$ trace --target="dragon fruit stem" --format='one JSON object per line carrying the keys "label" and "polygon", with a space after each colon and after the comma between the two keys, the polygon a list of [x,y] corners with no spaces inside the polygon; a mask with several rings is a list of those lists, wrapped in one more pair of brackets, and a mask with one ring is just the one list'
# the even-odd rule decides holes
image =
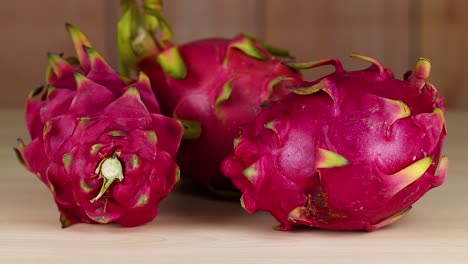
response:
{"label": "dragon fruit stem", "polygon": [[162,14],[162,1],[158,0],[144,0],[141,5],[135,0],[120,0],[120,6],[122,14],[117,26],[120,67],[121,74],[127,77],[131,76],[129,70],[135,68],[138,59],[150,55],[159,53],[163,49],[170,47],[173,34],[171,27]]}
{"label": "dragon fruit stem", "polygon": [[89,202],[93,203],[100,199],[110,186],[115,180],[122,181],[124,177],[123,172],[122,164],[117,157],[114,156],[109,158],[103,159],[98,166],[96,170],[96,174],[98,174],[103,180],[103,184],[100,191],[98,195]]}

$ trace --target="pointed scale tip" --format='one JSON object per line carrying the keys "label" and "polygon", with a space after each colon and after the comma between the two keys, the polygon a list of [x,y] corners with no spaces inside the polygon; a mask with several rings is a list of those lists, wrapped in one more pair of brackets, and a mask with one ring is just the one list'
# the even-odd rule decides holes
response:
{"label": "pointed scale tip", "polygon": [[49,68],[46,70],[50,71],[54,71],[56,75],[59,72],[56,72],[58,67],[66,67],[67,62],[63,59],[63,54],[61,53],[58,54],[53,52],[46,52],[46,55],[48,63]]}
{"label": "pointed scale tip", "polygon": [[266,50],[272,55],[279,58],[283,58],[296,59],[291,55],[288,50],[273,46],[259,39],[254,37],[247,34],[241,34],[239,36],[247,38],[261,46]]}
{"label": "pointed scale tip", "polygon": [[146,107],[142,101],[140,92],[138,90],[135,86],[129,86],[126,91],[122,94],[120,98],[134,98],[143,108],[147,108]]}
{"label": "pointed scale tip", "polygon": [[16,156],[19,163],[25,167],[27,167],[26,163],[23,156],[22,152],[20,148],[13,148],[13,150]]}
{"label": "pointed scale tip", "polygon": [[62,62],[66,62],[59,54],[51,53],[53,52],[48,52],[47,54],[48,62],[51,67],[53,67],[57,66],[58,63]]}
{"label": "pointed scale tip", "polygon": [[331,65],[335,67],[335,72],[336,72],[340,73],[344,71],[344,69],[341,63],[338,59],[325,59],[321,60],[313,61],[305,62],[287,61],[282,63],[288,67],[298,70],[306,69],[310,69],[322,66]]}
{"label": "pointed scale tip", "polygon": [[258,209],[258,205],[256,201],[252,198],[251,198],[250,194],[246,193],[244,193],[240,198],[240,204],[243,209],[250,214],[251,214],[255,213]]}
{"label": "pointed scale tip", "polygon": [[82,45],[82,48],[89,59],[91,65],[91,69],[97,69],[95,68],[99,66],[97,65],[101,65],[103,64],[107,66],[105,67],[111,69],[111,68],[105,60],[104,58],[97,50],[90,46],[85,44],[86,45]]}
{"label": "pointed scale tip", "polygon": [[88,80],[88,78],[82,74],[78,72],[74,72],[74,78],[76,82],[77,86],[77,89],[81,89],[79,88],[81,87],[83,82],[86,80]]}
{"label": "pointed scale tip", "polygon": [[436,169],[435,176],[440,177],[442,175],[446,174],[447,169],[448,167],[448,163],[449,161],[447,156],[442,156],[440,159]]}
{"label": "pointed scale tip", "polygon": [[187,120],[179,119],[179,121],[181,124],[183,128],[183,134],[182,138],[186,140],[194,139],[198,139],[201,135],[202,131],[201,123],[196,121],[191,120]]}
{"label": "pointed scale tip", "polygon": [[401,212],[387,218],[375,224],[369,225],[365,227],[365,231],[371,232],[378,229],[392,224],[398,221],[406,215],[412,208],[411,206],[405,209]]}
{"label": "pointed scale tip", "polygon": [[229,99],[233,89],[231,84],[232,80],[233,79],[230,79],[224,84],[222,89],[220,93],[216,99],[215,104],[215,111],[217,111],[217,109],[221,103],[228,100]]}
{"label": "pointed scale tip", "polygon": [[340,167],[348,165],[350,163],[346,158],[335,152],[325,149],[319,148],[317,149],[316,160],[316,165],[315,163],[316,168],[321,169]]}
{"label": "pointed scale tip", "polygon": [[71,23],[67,22],[64,23],[67,30],[72,27],[74,27]]}
{"label": "pointed scale tip", "polygon": [[73,74],[75,79],[86,79],[86,75],[85,77],[82,73],[78,72],[74,72]]}
{"label": "pointed scale tip", "polygon": [[150,84],[150,80],[148,76],[143,72],[140,72],[138,78],[138,82],[147,83],[145,84]]}
{"label": "pointed scale tip", "polygon": [[140,94],[137,88],[133,86],[132,86],[128,88],[126,92],[125,90],[124,96],[130,96],[140,98]]}
{"label": "pointed scale tip", "polygon": [[43,92],[44,88],[44,86],[39,86],[39,87],[32,89],[29,93],[27,97],[29,99],[31,99],[39,95]]}
{"label": "pointed scale tip", "polygon": [[431,165],[433,160],[432,157],[425,157],[415,162],[407,167],[396,173],[392,175],[389,175],[388,180],[389,184],[388,195],[393,196],[409,185],[417,180],[424,175],[424,174]]}
{"label": "pointed scale tip", "polygon": [[358,59],[361,60],[368,62],[369,62],[375,66],[376,66],[380,74],[384,74],[385,72],[385,70],[381,63],[376,60],[376,59],[369,57],[358,54],[354,52],[349,56],[352,58]]}
{"label": "pointed scale tip", "polygon": [[100,54],[92,47],[88,45],[83,45],[82,47],[85,52],[88,56],[92,58],[95,57],[99,56],[100,58]]}
{"label": "pointed scale tip", "polygon": [[291,86],[287,87],[288,89],[289,90],[294,93],[300,95],[309,95],[315,93],[320,90],[321,90],[322,87],[318,83],[310,86],[301,87],[297,86]]}
{"label": "pointed scale tip", "polygon": [[86,72],[90,71],[89,70],[89,60],[88,55],[84,52],[83,47],[84,46],[92,46],[87,36],[76,27],[70,24],[67,24],[67,30],[70,36],[76,53],[82,69]]}
{"label": "pointed scale tip", "polygon": [[249,38],[242,35],[240,35],[229,44],[228,48],[228,52],[225,59],[224,63],[227,63],[229,58],[230,50],[234,48],[239,50],[245,54],[246,55],[256,59],[262,60],[266,60],[269,58],[259,50],[255,45],[252,39]]}
{"label": "pointed scale tip", "polygon": [[246,211],[247,211],[244,200],[244,196],[241,196],[240,200],[240,204],[242,208]]}
{"label": "pointed scale tip", "polygon": [[74,45],[77,50],[83,46],[85,45],[90,47],[91,46],[92,46],[89,40],[85,34],[77,27],[71,24],[66,24],[67,31],[68,31],[72,39]]}
{"label": "pointed scale tip", "polygon": [[18,149],[21,150],[25,147],[24,141],[20,138],[17,138]]}
{"label": "pointed scale tip", "polygon": [[66,75],[72,72],[73,72],[73,66],[69,64],[66,60],[61,57],[61,55],[52,53],[47,53],[48,60],[48,64],[49,66],[47,70],[46,80],[49,81],[50,77],[54,74],[59,78],[61,78]]}
{"label": "pointed scale tip", "polygon": [[47,85],[46,91],[45,96],[46,94],[46,98],[50,98],[49,97],[56,88],[55,86],[51,85]]}
{"label": "pointed scale tip", "polygon": [[164,72],[172,78],[177,79],[184,79],[187,73],[185,63],[177,47],[174,46],[160,53],[156,58],[157,61],[162,68]]}
{"label": "pointed scale tip", "polygon": [[111,68],[105,60],[103,56],[95,49],[92,47],[87,45],[83,45],[82,47],[86,55],[88,56],[92,66],[90,67],[92,68],[96,67],[98,62],[102,62],[101,63],[106,65],[107,67],[107,68],[111,69]]}
{"label": "pointed scale tip", "polygon": [[420,89],[422,89],[426,86],[426,82],[429,77],[431,69],[431,61],[425,58],[420,58],[416,64],[414,71],[412,71],[408,78],[406,80],[409,84],[414,86]]}
{"label": "pointed scale tip", "polygon": [[429,77],[431,69],[431,63],[429,59],[423,58],[419,58],[418,63],[417,61],[414,73],[416,76],[417,74],[417,78],[425,80],[427,80]]}
{"label": "pointed scale tip", "polygon": [[79,28],[72,24],[68,22],[66,22],[65,24],[66,30],[70,33],[68,34],[74,35],[79,34],[84,35],[79,29]]}
{"label": "pointed scale tip", "polygon": [[62,213],[61,212],[59,219],[60,222],[62,226],[62,229],[64,229],[71,226],[72,224],[73,226],[73,222],[69,219]]}
{"label": "pointed scale tip", "polygon": [[433,186],[435,187],[439,186],[443,184],[447,176],[448,170],[449,161],[447,156],[442,156],[439,161],[434,174],[433,181]]}
{"label": "pointed scale tip", "polygon": [[242,174],[253,184],[255,184],[256,180],[256,179],[259,175],[259,172],[257,168],[256,167],[256,163],[254,163],[254,164],[247,168],[242,171]]}

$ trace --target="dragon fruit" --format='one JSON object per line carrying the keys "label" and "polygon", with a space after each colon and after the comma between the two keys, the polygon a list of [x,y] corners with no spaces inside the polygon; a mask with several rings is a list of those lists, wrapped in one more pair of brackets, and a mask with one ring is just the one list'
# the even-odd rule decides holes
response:
{"label": "dragon fruit", "polygon": [[47,85],[31,92],[28,98],[26,108],[26,122],[32,141],[27,146],[19,139],[19,148],[15,150],[23,164],[50,188],[61,215],[60,219],[64,227],[80,222],[105,224],[114,222],[127,227],[141,225],[155,218],[157,214],[158,202],[167,195],[179,178],[179,170],[174,158],[181,140],[183,127],[178,121],[159,114],[160,110],[147,77],[143,73],[138,80],[127,84],[105,61],[91,46],[85,35],[72,25],[66,25],[78,54],[78,66],[75,59],[65,60],[59,55],[49,54],[48,58]]}
{"label": "dragon fruit", "polygon": [[298,225],[337,230],[361,230],[372,231],[396,221],[406,214],[413,204],[430,189],[443,183],[447,173],[448,159],[440,154],[446,133],[443,98],[427,80],[430,72],[430,62],[426,59],[419,60],[414,71],[406,73],[404,81],[393,78],[392,72],[373,59],[358,55],[351,56],[373,63],[369,69],[357,71],[345,71],[338,60],[332,59],[309,63],[294,63],[290,65],[310,68],[325,65],[335,65],[336,72],[312,82],[298,79],[290,94],[280,102],[267,107],[257,116],[256,123],[243,128],[240,137],[234,140],[234,154],[223,161],[222,170],[242,193],[241,204],[247,212],[268,211],[279,221],[281,230],[289,230]]}
{"label": "dragon fruit", "polygon": [[118,38],[123,74],[129,74],[131,69],[141,70],[149,76],[155,93],[160,102],[162,113],[180,120],[184,124],[185,130],[178,157],[183,178],[191,179],[203,186],[215,190],[228,190],[232,188],[230,181],[221,174],[220,165],[223,159],[233,151],[232,141],[238,134],[239,126],[255,121],[255,116],[265,101],[274,101],[284,97],[289,91],[286,87],[290,78],[300,76],[298,71],[283,64],[280,56],[289,56],[287,52],[270,46],[246,35],[239,35],[232,39],[217,38],[200,40],[181,45],[171,44],[172,31],[161,13],[161,1],[144,0],[144,13],[140,14],[137,3],[133,0],[122,2],[123,15],[119,23]]}

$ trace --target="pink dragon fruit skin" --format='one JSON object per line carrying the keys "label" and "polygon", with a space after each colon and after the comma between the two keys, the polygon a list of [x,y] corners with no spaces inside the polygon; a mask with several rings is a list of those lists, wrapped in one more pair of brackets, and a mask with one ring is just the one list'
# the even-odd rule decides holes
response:
{"label": "pink dragon fruit skin", "polygon": [[280,230],[290,230],[296,225],[304,225],[318,228],[340,230],[362,230],[371,231],[397,221],[410,209],[412,205],[430,189],[442,184],[447,174],[448,159],[440,155],[446,132],[443,100],[432,85],[426,82],[430,69],[430,62],[424,58],[419,60],[414,71],[409,73],[405,81],[394,79],[393,74],[373,59],[357,55],[353,56],[373,63],[368,70],[347,72],[338,60],[325,60],[309,64],[305,67],[314,67],[332,63],[337,71],[314,82],[298,80],[293,93],[278,103],[264,109],[257,117],[256,123],[242,129],[241,136],[234,141],[235,149],[234,154],[223,161],[222,170],[243,194],[240,202],[247,212],[268,211],[280,222]]}
{"label": "pink dragon fruit skin", "polygon": [[[166,39],[150,46],[146,52],[136,58],[136,62],[133,66],[142,71],[150,78],[155,94],[160,100],[162,113],[181,120],[186,129],[179,153],[178,160],[181,167],[182,177],[194,180],[201,185],[217,190],[233,188],[230,181],[221,174],[220,165],[223,159],[233,151],[232,141],[238,134],[239,126],[255,121],[255,116],[263,102],[282,98],[290,91],[285,88],[290,77],[298,78],[300,75],[298,71],[283,64],[283,60],[272,56],[272,52],[276,54],[276,50],[266,49],[264,45],[250,37],[239,35],[232,39],[217,38],[200,40],[181,45],[174,45]],[[125,37],[126,30],[136,23],[129,14],[133,10],[129,7],[122,17],[120,34]],[[125,54],[129,48],[124,45],[121,49],[122,60],[132,61]],[[138,39],[145,40],[139,34],[132,38],[127,38],[120,42],[134,42]],[[149,35],[153,30],[147,29]]]}
{"label": "pink dragon fruit skin", "polygon": [[[248,41],[242,35],[232,40],[220,39],[209,39],[194,42],[177,47],[186,68],[186,73],[183,79],[172,78],[168,75],[164,75],[164,80],[158,79],[162,70],[154,56],[145,59],[139,64],[139,68],[149,76],[157,97],[161,99],[161,108],[163,113],[178,118],[185,124],[189,134],[188,138],[182,142],[179,155],[179,160],[183,176],[194,180],[204,186],[210,186],[216,189],[225,189],[230,185],[229,180],[221,175],[220,166],[223,159],[233,152],[232,141],[238,134],[239,126],[255,121],[255,116],[263,102],[269,100],[276,100],[285,96],[289,92],[285,89],[286,81],[289,77],[299,77],[298,73],[283,65],[281,60],[272,58],[267,51],[258,46],[254,47],[269,59],[265,60],[256,59],[245,55],[241,50],[231,48],[237,42]],[[193,138],[190,134],[193,129],[189,126],[195,122],[200,131],[195,132]]]}
{"label": "pink dragon fruit skin", "polygon": [[26,111],[26,120],[32,143],[25,145],[20,139],[17,153],[28,169],[39,177],[49,188],[53,195],[61,215],[60,219],[63,227],[79,222],[104,224],[113,222],[128,227],[140,225],[150,221],[156,217],[159,201],[164,198],[173,187],[179,176],[179,169],[174,159],[181,140],[183,126],[179,121],[160,115],[159,107],[147,77],[141,73],[139,80],[126,84],[91,46],[85,35],[72,25],[67,25],[78,55],[79,65],[74,65],[57,55],[49,54],[49,67],[47,75],[47,89],[40,88],[32,92],[27,100]]}

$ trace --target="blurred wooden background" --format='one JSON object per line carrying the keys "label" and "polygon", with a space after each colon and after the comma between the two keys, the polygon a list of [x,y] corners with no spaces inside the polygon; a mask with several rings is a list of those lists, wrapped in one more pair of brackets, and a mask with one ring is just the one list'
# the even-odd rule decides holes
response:
{"label": "blurred wooden background", "polygon": [[[272,44],[289,49],[300,60],[314,60],[327,57],[339,57],[348,69],[366,67],[364,63],[348,59],[350,52],[356,52],[374,57],[395,71],[397,77],[401,77],[406,70],[412,68],[418,57],[429,57],[433,63],[431,80],[446,97],[447,105],[452,108],[468,108],[468,68],[464,63],[468,58],[468,0],[392,0],[212,0],[165,0],[166,14],[174,29],[176,42],[184,42],[196,39],[215,36],[231,37],[240,32],[252,34]],[[29,90],[42,84],[45,76],[46,52],[62,52],[72,55],[72,48],[64,27],[66,21],[73,23],[87,33],[94,45],[113,65],[117,64],[115,41],[115,24],[119,15],[118,0],[36,0],[20,1],[3,1],[0,10],[0,24],[1,40],[0,65],[1,87],[3,94],[0,98],[0,107],[22,107]],[[325,72],[311,69],[306,78],[313,78]]]}

